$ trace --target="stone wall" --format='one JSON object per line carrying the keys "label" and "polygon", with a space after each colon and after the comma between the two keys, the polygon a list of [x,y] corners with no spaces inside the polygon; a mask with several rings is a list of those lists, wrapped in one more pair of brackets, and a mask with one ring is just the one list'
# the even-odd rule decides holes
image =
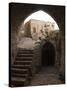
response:
{"label": "stone wall", "polygon": [[61,35],[61,57],[60,66],[60,70],[59,70],[62,75],[64,76],[65,74],[65,39],[63,35]]}
{"label": "stone wall", "polygon": [[[34,54],[33,63],[33,70],[32,70],[34,73],[38,70],[39,66],[40,68],[42,63],[41,59],[42,61],[41,56],[41,51],[43,46],[47,41],[48,40],[41,40],[41,42],[36,42],[34,50]],[[55,48],[55,65],[54,65],[58,70],[59,72],[61,59],[63,56],[61,54],[61,49],[60,51],[61,48],[59,40],[60,40],[58,36],[57,39],[58,40],[53,39],[49,39],[48,42],[50,42],[52,45],[53,43],[53,45]],[[59,35],[59,34],[58,33],[58,35]],[[61,58],[61,56],[62,56],[62,57]],[[63,63],[63,60],[62,61]],[[63,67],[63,64],[62,65]]]}
{"label": "stone wall", "polygon": [[35,45],[34,49],[34,53],[32,65],[32,73],[34,74],[39,71],[39,70],[41,66],[41,49],[40,42],[36,42]]}
{"label": "stone wall", "polygon": [[25,32],[24,34],[25,28],[23,23],[19,24],[21,25],[17,25],[17,27],[12,26],[11,29],[11,64],[14,64],[12,63],[16,60],[15,59],[18,49],[17,45],[19,44],[21,40],[25,37]]}
{"label": "stone wall", "polygon": [[14,62],[17,51],[17,32],[15,31],[11,31],[11,64],[13,64],[13,62]]}

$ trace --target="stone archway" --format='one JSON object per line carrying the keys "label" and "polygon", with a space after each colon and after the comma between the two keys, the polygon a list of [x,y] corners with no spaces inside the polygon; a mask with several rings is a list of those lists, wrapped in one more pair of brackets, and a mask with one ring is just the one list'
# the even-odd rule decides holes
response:
{"label": "stone archway", "polygon": [[55,62],[55,48],[52,43],[48,42],[46,42],[42,47],[42,65],[45,66],[54,66]]}

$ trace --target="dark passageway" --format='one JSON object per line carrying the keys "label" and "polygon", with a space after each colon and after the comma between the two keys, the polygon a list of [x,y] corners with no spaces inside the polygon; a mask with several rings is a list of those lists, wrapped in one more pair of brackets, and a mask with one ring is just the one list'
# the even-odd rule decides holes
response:
{"label": "dark passageway", "polygon": [[48,42],[44,44],[42,50],[42,65],[45,66],[53,66],[55,62],[55,49],[53,45],[49,42]]}

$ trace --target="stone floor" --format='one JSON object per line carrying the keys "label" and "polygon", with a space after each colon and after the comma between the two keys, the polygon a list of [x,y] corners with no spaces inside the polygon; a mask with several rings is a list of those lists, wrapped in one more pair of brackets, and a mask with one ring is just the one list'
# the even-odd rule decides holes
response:
{"label": "stone floor", "polygon": [[32,86],[41,85],[50,85],[53,84],[51,85],[55,84],[53,85],[58,84],[63,84],[63,82],[58,79],[59,77],[57,76],[59,76],[56,68],[54,67],[42,67],[40,71],[36,74],[35,75],[32,80],[31,83]]}

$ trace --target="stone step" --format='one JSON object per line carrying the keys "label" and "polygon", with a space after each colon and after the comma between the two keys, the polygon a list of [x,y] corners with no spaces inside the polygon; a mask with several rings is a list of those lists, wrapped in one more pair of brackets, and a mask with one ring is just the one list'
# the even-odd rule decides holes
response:
{"label": "stone step", "polygon": [[19,74],[17,73],[22,74],[26,73],[26,74],[30,71],[27,69],[23,69],[11,68],[11,73],[14,73]]}
{"label": "stone step", "polygon": [[18,61],[32,61],[33,58],[20,58],[18,57],[17,59],[17,56],[15,60]]}
{"label": "stone step", "polygon": [[17,73],[16,75],[16,73],[12,73],[12,77],[21,77],[26,78],[30,75],[26,73],[22,74]]}
{"label": "stone step", "polygon": [[31,65],[32,64],[32,60],[27,61],[29,60],[25,61],[27,60],[23,61],[15,61],[15,63],[13,64],[20,65]]}
{"label": "stone step", "polygon": [[32,57],[34,55],[32,54],[24,54],[20,53],[22,54],[17,54],[17,57]]}
{"label": "stone step", "polygon": [[27,79],[23,78],[18,77],[18,78],[13,77],[12,76],[11,81],[18,81],[22,82],[27,81],[25,80]]}
{"label": "stone step", "polygon": [[26,69],[24,68],[28,69],[26,68],[31,68],[31,65],[15,65],[15,64],[11,67],[15,68],[19,68],[22,69],[20,68]]}
{"label": "stone step", "polygon": [[33,51],[25,51],[21,50],[17,52],[19,53],[17,54],[22,54],[20,53],[25,54],[33,54]]}
{"label": "stone step", "polygon": [[18,48],[18,51],[34,51],[30,49],[26,49]]}
{"label": "stone step", "polygon": [[15,87],[20,86],[18,87],[23,86],[27,85],[27,79],[26,78],[22,78],[12,77],[11,80],[11,81],[13,87],[17,86]]}
{"label": "stone step", "polygon": [[34,57],[16,57],[16,59],[32,59]]}

